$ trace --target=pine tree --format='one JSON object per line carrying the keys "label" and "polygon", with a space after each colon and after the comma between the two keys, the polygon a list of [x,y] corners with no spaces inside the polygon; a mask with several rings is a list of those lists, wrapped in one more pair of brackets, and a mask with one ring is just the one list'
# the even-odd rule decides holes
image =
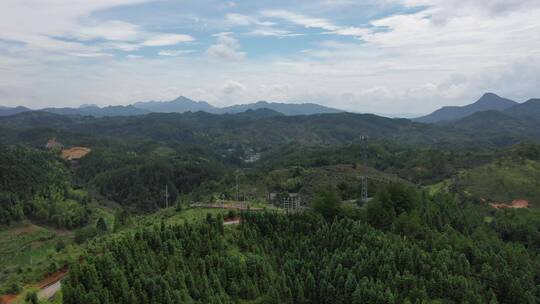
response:
{"label": "pine tree", "polygon": [[98,232],[98,233],[103,234],[107,233],[108,229],[107,225],[103,217],[100,217],[96,223],[96,228]]}

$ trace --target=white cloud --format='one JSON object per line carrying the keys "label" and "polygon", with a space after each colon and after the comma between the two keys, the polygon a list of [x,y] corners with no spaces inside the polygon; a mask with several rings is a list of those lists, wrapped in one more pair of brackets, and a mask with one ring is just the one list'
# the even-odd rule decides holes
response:
{"label": "white cloud", "polygon": [[[61,37],[65,35],[73,36],[73,29],[81,28],[79,23],[81,19],[87,16],[92,12],[118,6],[135,4],[143,2],[145,0],[112,0],[108,1],[102,0],[95,1],[75,0],[63,3],[55,0],[43,0],[30,3],[23,1],[0,1],[0,39],[24,43],[27,49],[38,51],[42,50],[53,51],[61,51],[66,50],[71,51],[75,49],[84,50],[85,46],[83,44],[58,40],[56,37]],[[105,34],[101,29],[89,30],[84,28],[81,30],[86,31],[85,35],[95,36]],[[118,29],[120,24],[112,24]],[[120,34],[119,30],[116,34]]]}
{"label": "white cloud", "polygon": [[266,21],[261,21],[253,17],[245,15],[234,13],[230,13],[226,15],[226,20],[230,23],[234,25],[245,26],[255,25],[266,26],[270,26],[275,25],[275,23]]}
{"label": "white cloud", "polygon": [[226,19],[231,25],[238,26],[242,26],[254,28],[245,34],[252,36],[280,37],[290,37],[299,36],[303,34],[294,33],[290,31],[286,30],[277,29],[273,27],[277,23],[266,21],[261,21],[256,18],[249,16],[235,13],[231,13],[226,15]]}
{"label": "white cloud", "polygon": [[256,36],[263,36],[284,37],[289,37],[302,36],[303,34],[298,33],[294,33],[290,31],[271,28],[260,28],[251,31],[247,33],[247,35]]}
{"label": "white cloud", "polygon": [[266,17],[277,18],[282,19],[295,24],[302,26],[306,28],[315,28],[325,30],[327,34],[332,34],[346,36],[351,36],[360,37],[370,33],[370,30],[358,27],[347,27],[339,26],[335,24],[329,20],[322,18],[314,18],[284,10],[263,10],[262,15]]}
{"label": "white cloud", "polygon": [[158,52],[158,55],[163,56],[175,57],[191,53],[194,52],[191,50],[162,50]]}
{"label": "white cloud", "polygon": [[207,54],[212,57],[226,60],[231,61],[239,61],[245,58],[246,53],[239,51],[240,47],[238,40],[234,38],[230,32],[225,32],[213,35],[217,38],[216,43],[210,46],[207,51]]}
{"label": "white cloud", "polygon": [[139,26],[130,23],[117,20],[112,20],[97,24],[93,26],[83,26],[75,30],[73,34],[76,37],[81,40],[103,39],[107,40],[116,41],[133,41],[139,39],[142,34],[142,31]]}
{"label": "white cloud", "polygon": [[245,90],[247,88],[241,83],[233,80],[229,80],[222,86],[221,91],[225,94],[229,95],[233,94],[236,94]]}
{"label": "white cloud", "polygon": [[174,45],[182,43],[191,42],[195,40],[192,36],[183,34],[161,34],[147,40],[142,43],[142,45],[147,46],[165,46]]}
{"label": "white cloud", "polygon": [[110,57],[114,56],[112,54],[97,52],[86,52],[82,53],[68,53],[69,55],[79,57],[95,58],[102,57]]}

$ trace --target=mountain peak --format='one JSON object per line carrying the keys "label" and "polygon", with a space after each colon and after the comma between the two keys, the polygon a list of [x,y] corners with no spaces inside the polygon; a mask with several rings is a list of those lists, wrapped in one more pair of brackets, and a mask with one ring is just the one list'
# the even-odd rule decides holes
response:
{"label": "mountain peak", "polygon": [[180,96],[170,102],[184,102],[195,103],[197,102],[193,100],[184,96]]}
{"label": "mountain peak", "polygon": [[503,110],[508,107],[512,106],[516,104],[517,103],[513,101],[505,98],[503,98],[494,93],[489,92],[484,94],[483,95],[477,102],[476,102],[472,105],[483,105],[496,104],[501,105],[502,109],[501,109],[497,106],[499,108],[493,109],[496,110]]}
{"label": "mountain peak", "polygon": [[485,93],[484,93],[480,99],[487,98],[499,98],[501,97],[496,94],[492,92],[487,92]]}
{"label": "mountain peak", "polygon": [[502,111],[509,109],[517,104],[515,101],[501,97],[494,93],[488,92],[482,95],[482,97],[475,102],[471,104],[463,106],[458,106],[444,107],[428,115],[415,119],[416,121],[428,123],[436,123],[446,121],[452,121],[457,120],[478,112],[491,110]]}
{"label": "mountain peak", "polygon": [[134,107],[146,110],[153,112],[172,113],[183,113],[188,111],[193,112],[204,111],[210,113],[215,113],[218,109],[204,101],[195,101],[188,98],[184,96],[180,96],[175,99],[170,101],[160,101],[138,102],[133,105]]}

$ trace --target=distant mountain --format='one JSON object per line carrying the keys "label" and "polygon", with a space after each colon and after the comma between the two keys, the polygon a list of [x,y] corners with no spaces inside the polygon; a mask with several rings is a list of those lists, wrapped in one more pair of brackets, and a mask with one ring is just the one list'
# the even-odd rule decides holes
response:
{"label": "distant mountain", "polygon": [[312,103],[293,104],[289,103],[278,103],[272,102],[260,101],[258,102],[249,104],[235,105],[227,107],[222,108],[220,112],[223,113],[239,113],[244,112],[248,110],[267,109],[273,110],[288,116],[301,115],[324,114],[337,113],[344,112],[344,111]]}
{"label": "distant mountain", "polygon": [[259,118],[270,117],[281,116],[285,116],[285,114],[266,108],[262,108],[260,109],[254,109],[256,110],[248,109],[247,111],[239,113],[227,113],[224,115],[234,115],[237,117],[246,117]]}
{"label": "distant mountain", "polygon": [[479,100],[472,104],[464,106],[450,106],[444,107],[428,115],[414,119],[414,121],[426,123],[436,123],[448,121],[454,121],[468,116],[475,113],[479,112],[492,110],[503,111],[517,105],[516,102],[499,96],[493,93],[485,93]]}
{"label": "distant mountain", "polygon": [[512,116],[518,118],[528,118],[540,122],[540,99],[531,99],[521,104],[517,104],[505,110],[504,113]]}
{"label": "distant mountain", "polygon": [[[37,110],[62,115],[74,115],[99,117],[112,116],[127,116],[142,115],[152,113],[174,113],[197,112],[201,111],[213,114],[233,114],[242,113],[249,110],[257,112],[248,113],[248,116],[255,115],[260,117],[267,116],[276,116],[280,114],[289,116],[298,115],[327,114],[344,112],[344,111],[312,103],[295,104],[287,103],[280,103],[261,101],[255,103],[229,106],[222,108],[216,107],[204,101],[195,101],[183,96],[181,96],[171,101],[158,101],[138,102],[132,105],[124,106],[109,106],[101,108],[95,105],[90,104],[81,106],[77,108],[68,107],[60,108],[51,107]],[[9,108],[0,106],[0,116],[8,116],[16,114],[35,110],[23,107]]]}
{"label": "distant mountain", "polygon": [[345,112],[340,110],[312,103],[295,104],[287,103],[280,103],[261,101],[255,103],[236,105],[221,108],[213,106],[206,102],[202,101],[194,101],[188,98],[182,96],[172,101],[160,101],[138,102],[133,105],[137,108],[144,109],[152,112],[161,113],[173,113],[196,112],[201,111],[216,114],[232,114],[245,112],[248,110],[269,109],[283,114],[288,116],[336,113]]}
{"label": "distant mountain", "polygon": [[0,106],[0,116],[8,116],[12,115],[29,111],[31,111],[31,109],[21,106],[16,107],[12,108],[10,107],[6,107]]}
{"label": "distant mountain", "polygon": [[113,116],[122,116],[143,115],[151,112],[146,110],[137,108],[131,105],[127,106],[109,106],[101,108],[94,105],[89,106],[84,106],[77,108],[47,108],[40,110],[42,111],[56,114],[65,115],[71,115],[92,116],[96,117]]}
{"label": "distant mountain", "polygon": [[152,112],[163,113],[174,113],[195,112],[202,111],[210,113],[215,113],[219,111],[219,109],[203,101],[194,101],[190,99],[183,96],[181,96],[176,99],[171,101],[160,101],[138,102],[133,105],[134,107]]}
{"label": "distant mountain", "polygon": [[447,126],[451,126],[458,130],[462,130],[472,138],[477,137],[481,133],[484,140],[488,140],[491,145],[500,146],[505,146],[516,142],[517,138],[533,140],[540,140],[540,123],[527,119],[519,118],[500,111],[492,110],[488,111],[477,112],[459,120],[449,122]]}

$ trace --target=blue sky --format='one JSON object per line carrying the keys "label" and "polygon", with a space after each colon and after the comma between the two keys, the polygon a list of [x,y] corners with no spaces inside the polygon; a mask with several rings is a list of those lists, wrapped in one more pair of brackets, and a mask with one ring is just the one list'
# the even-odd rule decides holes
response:
{"label": "blue sky", "polygon": [[519,101],[540,96],[540,2],[535,0],[414,0],[228,1],[206,0],[193,1],[111,0],[8,0],[0,3],[0,105],[11,106],[23,104],[30,107],[126,104],[144,100],[169,100],[181,95],[220,106],[264,100],[287,102],[314,102],[358,112],[395,113],[425,113],[444,105],[459,105],[472,102],[488,90]]}

